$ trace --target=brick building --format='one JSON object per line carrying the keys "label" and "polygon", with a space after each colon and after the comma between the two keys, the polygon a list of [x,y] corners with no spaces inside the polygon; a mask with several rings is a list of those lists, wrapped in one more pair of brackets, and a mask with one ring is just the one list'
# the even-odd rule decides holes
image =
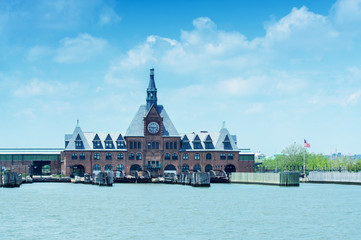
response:
{"label": "brick building", "polygon": [[237,147],[237,139],[235,135],[231,135],[224,125],[219,132],[213,133],[205,131],[183,134],[179,134],[163,106],[157,103],[157,90],[154,78],[154,69],[151,68],[149,84],[147,90],[146,105],[141,105],[129,126],[125,134],[119,133],[107,133],[83,132],[78,123],[73,133],[65,135],[65,149],[61,154],[62,173],[67,175],[89,173],[103,171],[123,171],[128,175],[140,170],[149,170],[154,177],[168,171],[179,174],[183,171],[197,171],[224,170],[228,172],[252,172],[254,164],[254,154],[247,150],[242,150]]}

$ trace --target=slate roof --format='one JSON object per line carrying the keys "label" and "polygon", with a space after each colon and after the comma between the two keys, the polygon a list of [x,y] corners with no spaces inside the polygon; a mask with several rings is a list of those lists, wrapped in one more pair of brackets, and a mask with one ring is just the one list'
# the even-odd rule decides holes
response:
{"label": "slate roof", "polygon": [[[109,134],[113,142],[113,144],[116,149],[116,142],[120,134],[123,136],[123,134],[119,133],[103,133],[87,132],[83,132],[80,127],[81,126],[77,126],[74,131],[73,134],[66,134],[65,137],[65,141],[69,142],[65,150],[82,150],[80,149],[76,149],[75,146],[75,141],[78,135],[83,142],[84,148],[82,149],[87,150],[92,150],[93,148],[93,141],[96,135],[98,135],[104,149],[95,149],[98,150],[104,150],[108,151],[112,149],[105,149],[105,145],[104,142]],[[126,150],[124,149],[117,149],[120,150]]]}
{"label": "slate roof", "polygon": [[[144,136],[144,117],[146,116],[147,112],[146,105],[141,105],[129,126],[126,132],[125,136],[129,137],[130,136]],[[160,115],[163,119],[163,136],[180,136],[178,132],[173,124],[166,111],[162,105],[157,105],[157,110]]]}
{"label": "slate roof", "polygon": [[[180,139],[188,139],[191,149],[183,149],[181,150],[190,151],[198,151],[202,150],[211,151],[213,150],[218,151],[222,150],[223,151],[237,151],[239,150],[237,146],[236,136],[230,134],[227,128],[223,128],[218,132],[212,132],[212,133],[205,131],[182,134]],[[193,141],[198,138],[201,140],[202,149],[194,149],[194,146]],[[214,148],[215,149],[206,149],[205,146],[205,141],[210,138],[211,138]],[[227,135],[230,142],[232,149],[224,149],[224,145],[223,143]]]}

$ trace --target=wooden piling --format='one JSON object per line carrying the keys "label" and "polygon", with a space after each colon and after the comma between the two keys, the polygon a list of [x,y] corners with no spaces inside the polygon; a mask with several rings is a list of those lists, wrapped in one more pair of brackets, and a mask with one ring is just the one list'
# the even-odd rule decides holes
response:
{"label": "wooden piling", "polygon": [[20,187],[20,186],[22,182],[22,175],[14,172],[11,172],[7,171],[9,172],[4,172],[3,177],[3,187],[7,188]]}

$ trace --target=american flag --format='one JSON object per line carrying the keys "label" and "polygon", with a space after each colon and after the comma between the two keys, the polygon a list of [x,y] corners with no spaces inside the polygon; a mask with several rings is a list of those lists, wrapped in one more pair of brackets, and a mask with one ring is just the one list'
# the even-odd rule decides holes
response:
{"label": "american flag", "polygon": [[307,139],[304,139],[304,147],[309,148],[310,148],[310,144],[305,140]]}

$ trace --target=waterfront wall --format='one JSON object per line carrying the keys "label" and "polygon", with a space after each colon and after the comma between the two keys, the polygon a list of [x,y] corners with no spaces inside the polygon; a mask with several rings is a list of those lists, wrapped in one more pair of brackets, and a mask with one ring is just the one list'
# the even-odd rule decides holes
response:
{"label": "waterfront wall", "polygon": [[239,172],[235,172],[230,175],[230,182],[233,183],[257,184],[275,185],[284,186],[299,186],[299,172],[291,172],[269,173],[248,173],[244,172],[240,173]]}
{"label": "waterfront wall", "polygon": [[321,183],[335,183],[356,184],[361,184],[361,172],[322,172],[312,171],[311,173],[310,171],[308,178],[308,182]]}

